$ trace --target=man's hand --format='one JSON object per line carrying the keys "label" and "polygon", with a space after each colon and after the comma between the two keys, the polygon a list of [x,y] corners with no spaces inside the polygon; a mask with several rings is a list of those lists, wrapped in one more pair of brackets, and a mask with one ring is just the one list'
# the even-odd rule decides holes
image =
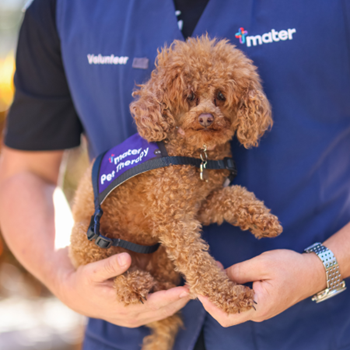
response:
{"label": "man's hand", "polygon": [[322,290],[326,287],[326,277],[323,265],[319,258],[314,254],[300,254],[290,250],[275,250],[269,251],[249,260],[234,265],[226,269],[227,274],[230,279],[241,284],[249,282],[253,282],[253,289],[255,293],[254,299],[257,303],[255,306],[256,310],[252,309],[246,312],[228,315],[211,303],[208,298],[202,296],[198,296],[207,312],[214,318],[224,327],[228,327],[248,321],[262,322],[277,315],[298,302]]}
{"label": "man's hand", "polygon": [[135,327],[167,317],[183,307],[189,301],[187,287],[179,287],[166,291],[162,291],[149,295],[148,301],[143,304],[125,307],[116,301],[116,293],[113,287],[112,278],[126,271],[130,265],[131,259],[129,255],[125,253],[113,256],[107,259],[81,267],[75,270],[70,261],[67,249],[55,250],[55,233],[53,195],[57,180],[63,151],[31,152],[14,150],[4,147],[0,159],[0,220],[2,231],[8,245],[18,260],[24,267],[41,281],[57,296],[70,307],[80,313],[92,317],[104,319],[115,324],[128,327]]}
{"label": "man's hand", "polygon": [[[122,326],[132,328],[147,324],[170,316],[185,306],[189,300],[187,287],[178,287],[165,291],[160,291],[149,295],[143,304],[125,306],[116,300],[116,292],[113,286],[113,278],[121,274],[127,270],[130,265],[131,261],[130,255],[126,253],[121,253],[106,259],[80,267],[76,270],[70,268],[68,263],[63,267],[63,271],[58,273],[59,277],[56,284],[56,288],[57,295],[64,303],[77,312],[90,317],[103,319],[111,323]],[[68,254],[64,249],[61,253],[63,262]]]}

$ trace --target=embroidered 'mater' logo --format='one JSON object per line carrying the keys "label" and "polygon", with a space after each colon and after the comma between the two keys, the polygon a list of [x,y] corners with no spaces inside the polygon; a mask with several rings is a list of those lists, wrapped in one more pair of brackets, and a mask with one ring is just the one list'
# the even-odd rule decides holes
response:
{"label": "embroidered 'mater' logo", "polygon": [[130,57],[122,56],[114,56],[114,54],[107,56],[103,56],[100,54],[96,55],[92,54],[88,54],[87,57],[89,64],[112,64],[116,65],[120,64],[125,65],[127,62],[129,58]]}
{"label": "embroidered 'mater' logo", "polygon": [[264,44],[268,43],[272,43],[280,41],[293,40],[293,34],[296,33],[296,28],[278,31],[273,29],[269,32],[261,35],[247,36],[248,32],[241,27],[235,35],[235,37],[240,39],[240,43],[242,44],[246,43],[247,47],[255,46]]}

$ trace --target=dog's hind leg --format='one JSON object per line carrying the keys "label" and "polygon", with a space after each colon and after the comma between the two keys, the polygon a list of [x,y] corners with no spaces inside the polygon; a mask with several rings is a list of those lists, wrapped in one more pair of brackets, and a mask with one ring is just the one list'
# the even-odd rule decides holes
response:
{"label": "dog's hind leg", "polygon": [[176,271],[174,263],[170,260],[166,252],[165,247],[161,245],[157,251],[153,253],[148,265],[145,269],[151,272],[152,276],[157,280],[157,284],[154,287],[152,291],[166,290],[172,288],[180,284],[181,278],[179,272]]}
{"label": "dog's hind leg", "polygon": [[266,237],[272,237],[276,236],[282,232],[282,228],[276,216],[270,213],[270,210],[265,206],[263,202],[258,200],[253,193],[249,192],[246,188],[237,185],[226,187],[213,192],[202,205],[197,218],[204,225],[208,225],[212,223],[216,223],[221,224],[224,220],[235,226],[239,226],[243,230],[250,230],[257,238]]}
{"label": "dog's hind leg", "polygon": [[179,328],[184,325],[178,312],[168,318],[145,325],[150,328],[152,333],[148,336],[144,338],[142,350],[172,350],[176,335],[178,332]]}

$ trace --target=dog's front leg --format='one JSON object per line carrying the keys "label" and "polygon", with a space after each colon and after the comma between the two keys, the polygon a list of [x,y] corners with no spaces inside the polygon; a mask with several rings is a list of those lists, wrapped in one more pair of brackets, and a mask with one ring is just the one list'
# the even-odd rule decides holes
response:
{"label": "dog's front leg", "polygon": [[169,257],[174,263],[177,271],[181,272],[184,276],[190,288],[190,292],[194,295],[202,295],[206,296],[217,306],[227,313],[235,313],[250,309],[253,305],[253,291],[247,287],[239,285],[229,280],[225,272],[218,267],[214,258],[209,255],[208,251],[208,245],[201,239],[200,232],[200,223],[195,220],[190,221],[173,221],[168,224],[158,226],[160,240],[165,248]]}
{"label": "dog's front leg", "polygon": [[282,232],[282,228],[276,216],[270,213],[270,209],[266,208],[263,202],[256,199],[255,195],[243,187],[235,185],[223,188],[212,193],[203,204],[198,215],[198,220],[204,225],[208,225],[212,223],[216,223],[221,224],[224,220],[235,226],[239,226],[243,230],[250,230],[257,238],[266,237],[272,237],[276,236]]}

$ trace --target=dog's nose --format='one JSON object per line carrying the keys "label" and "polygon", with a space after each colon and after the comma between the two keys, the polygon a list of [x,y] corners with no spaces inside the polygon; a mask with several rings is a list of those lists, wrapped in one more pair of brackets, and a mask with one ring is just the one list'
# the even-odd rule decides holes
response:
{"label": "dog's nose", "polygon": [[212,114],[206,113],[202,113],[204,114],[200,114],[198,118],[199,122],[203,127],[207,127],[211,125],[212,124],[214,120],[214,116]]}

